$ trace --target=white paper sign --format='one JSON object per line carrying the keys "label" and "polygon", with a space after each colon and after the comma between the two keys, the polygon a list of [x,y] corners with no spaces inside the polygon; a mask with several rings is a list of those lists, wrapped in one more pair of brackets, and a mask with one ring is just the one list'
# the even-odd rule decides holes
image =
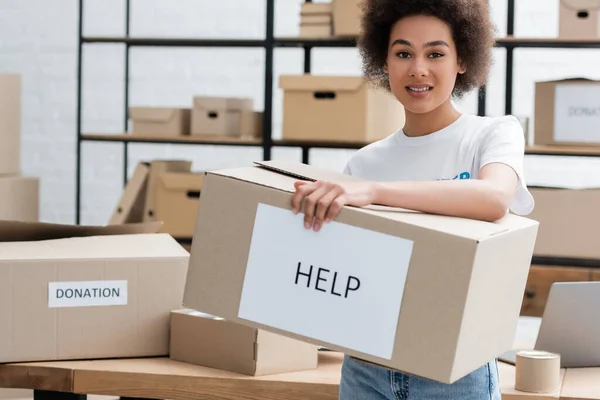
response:
{"label": "white paper sign", "polygon": [[294,215],[291,211],[263,204],[258,204],[250,250],[238,314],[239,317],[383,358],[391,359],[403,292],[413,246],[413,241],[344,224],[334,221],[324,225],[320,232],[304,229],[302,214]]}
{"label": "white paper sign", "polygon": [[572,141],[587,143],[600,143],[600,85],[596,84],[585,85],[559,84],[555,89],[554,130],[554,139],[558,142]]}
{"label": "white paper sign", "polygon": [[126,280],[121,280],[117,281],[96,281],[62,282],[50,282],[48,288],[48,308],[74,307],[105,306],[126,305],[128,301],[128,296],[127,291],[128,285]]}

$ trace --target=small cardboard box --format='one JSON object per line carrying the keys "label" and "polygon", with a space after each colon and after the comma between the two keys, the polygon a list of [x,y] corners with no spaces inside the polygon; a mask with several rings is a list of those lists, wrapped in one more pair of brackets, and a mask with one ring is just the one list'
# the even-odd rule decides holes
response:
{"label": "small cardboard box", "polygon": [[158,221],[156,214],[156,200],[158,181],[159,175],[164,172],[191,172],[192,161],[186,160],[153,160],[150,164],[147,181],[145,202],[144,203],[144,217],[143,221],[147,222],[152,221]]}
{"label": "small cardboard box", "polygon": [[577,78],[542,82],[536,82],[535,91],[534,143],[540,145],[591,145],[596,146],[600,145],[600,85],[600,81]]}
{"label": "small cardboard box", "polygon": [[290,203],[295,181],[320,179],[340,182],[357,181],[357,178],[301,164],[272,161],[249,167],[210,172],[205,175],[184,297],[184,306],[232,321],[340,351],[367,361],[446,383],[454,382],[512,347],[534,246],[538,222],[510,214],[494,223],[420,213],[380,206],[344,207],[336,220],[326,225],[317,233],[303,228],[303,214],[293,215]]}
{"label": "small cardboard box", "polygon": [[144,135],[162,137],[175,137],[190,134],[190,110],[183,108],[149,107],[130,107],[129,111],[133,127],[132,134],[144,136]]}
{"label": "small cardboard box", "polygon": [[158,175],[158,183],[156,189],[155,215],[157,220],[164,223],[160,231],[171,235],[176,238],[190,238],[194,235],[197,213],[201,192],[203,173],[167,172],[163,172]]}
{"label": "small cardboard box", "polygon": [[359,35],[361,31],[361,13],[360,4],[362,0],[332,0],[333,10],[333,30],[334,36],[347,37],[355,37]]}
{"label": "small cardboard box", "polygon": [[587,39],[600,37],[600,14],[598,8],[598,4],[596,1],[582,0],[559,0],[559,37],[571,39]]}
{"label": "small cardboard box", "polygon": [[317,346],[266,331],[227,321],[217,317],[191,310],[182,309],[171,312],[171,337],[170,358],[174,360],[199,365],[255,376],[298,371],[316,368],[318,363],[318,351]]}
{"label": "small cardboard box", "polygon": [[170,235],[155,233],[160,223],[98,227],[0,221],[0,345],[0,362],[14,362],[154,356],[168,356],[170,311],[181,307],[189,255]]}
{"label": "small cardboard box", "polygon": [[308,15],[332,15],[333,7],[331,2],[324,2],[320,3],[312,2],[305,2],[301,4],[301,17]]}
{"label": "small cardboard box", "polygon": [[21,160],[20,156],[21,146],[21,79],[20,75],[12,74],[0,74],[0,175],[9,174],[20,174],[21,170],[20,165]]}
{"label": "small cardboard box", "polygon": [[109,221],[110,225],[142,222],[144,218],[144,211],[146,196],[148,176],[150,168],[150,164],[146,162],[139,162],[136,167],[132,176],[127,182],[120,199],[114,209]]}
{"label": "small cardboard box", "polygon": [[0,176],[0,220],[11,220],[31,222],[35,222],[39,220],[39,179],[34,177],[12,176]]}
{"label": "small cardboard box", "polygon": [[371,88],[362,77],[346,76],[322,76],[308,75],[280,76],[280,87],[284,90],[283,111],[283,130],[282,135],[284,140],[302,140],[344,142],[370,142],[388,136],[402,127],[405,118],[403,107],[393,96],[385,91]]}
{"label": "small cardboard box", "polygon": [[309,38],[324,38],[332,36],[332,29],[330,24],[319,24],[305,23],[301,23],[300,28],[300,37]]}
{"label": "small cardboard box", "polygon": [[556,187],[531,187],[530,190],[537,205],[529,217],[540,222],[539,232],[534,252],[536,256],[571,258],[600,259],[600,247],[597,240],[600,232],[600,216],[597,211],[600,200],[600,188],[573,189]]}
{"label": "small cardboard box", "polygon": [[198,96],[194,98],[194,104],[192,112],[191,134],[195,135],[197,134],[202,135],[211,134],[231,136],[237,137],[242,136],[255,136],[255,130],[253,104],[253,100],[248,98],[206,97]]}

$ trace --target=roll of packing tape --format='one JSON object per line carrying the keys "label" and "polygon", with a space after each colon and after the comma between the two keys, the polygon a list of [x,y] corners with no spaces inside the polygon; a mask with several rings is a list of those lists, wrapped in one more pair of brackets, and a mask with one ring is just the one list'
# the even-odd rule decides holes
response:
{"label": "roll of packing tape", "polygon": [[547,393],[559,389],[560,379],[560,355],[553,353],[542,351],[519,351],[516,356],[516,372],[515,389],[521,391],[536,393]]}

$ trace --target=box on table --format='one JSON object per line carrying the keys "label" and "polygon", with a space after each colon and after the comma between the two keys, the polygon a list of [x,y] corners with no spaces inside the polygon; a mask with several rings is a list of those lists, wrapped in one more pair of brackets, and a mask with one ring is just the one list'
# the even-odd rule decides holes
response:
{"label": "box on table", "polygon": [[31,222],[35,222],[39,220],[39,178],[34,177],[16,176],[0,176],[0,220],[11,220]]}
{"label": "box on table", "polygon": [[559,3],[559,37],[564,38],[577,39],[596,38],[600,37],[600,15],[597,2],[592,2],[591,5],[589,0],[561,0]]}
{"label": "box on table", "polygon": [[200,199],[203,175],[202,173],[170,172],[163,172],[158,175],[158,182],[156,188],[155,217],[159,221],[163,222],[160,232],[168,233],[176,238],[190,238],[194,235],[198,206]]}
{"label": "box on table", "polygon": [[575,189],[555,187],[530,187],[536,205],[529,217],[540,222],[540,226],[534,252],[536,256],[571,258],[600,259],[600,249],[597,240],[600,229],[600,216],[597,211],[600,200],[600,188],[587,188]]}
{"label": "box on table", "polygon": [[542,82],[536,82],[535,87],[534,143],[540,145],[591,145],[596,146],[600,145],[600,104],[598,100],[600,96],[600,81],[577,78]]}
{"label": "box on table", "polygon": [[345,142],[370,142],[386,137],[402,127],[405,118],[403,106],[388,92],[370,87],[363,77],[355,76],[321,76],[305,74],[307,75],[289,75],[280,77],[280,87],[284,90],[283,109],[283,123],[282,136],[284,140],[303,140]]}
{"label": "box on table", "polygon": [[171,336],[170,358],[174,360],[199,365],[255,376],[298,371],[316,368],[318,363],[318,351],[316,346],[308,343],[266,331],[227,321],[223,319],[188,309],[184,309],[171,312]]}
{"label": "box on table", "polygon": [[20,174],[20,161],[21,141],[20,137],[21,131],[21,79],[20,75],[14,74],[0,74],[0,175],[9,174]]}
{"label": "box on table", "polygon": [[357,178],[301,164],[271,161],[251,167],[208,172],[204,179],[184,298],[185,307],[343,352],[363,360],[439,381],[450,383],[471,372],[512,347],[535,241],[538,222],[510,214],[495,223],[433,215],[386,207],[344,207],[337,219],[316,233],[303,227],[303,214],[292,214],[290,203],[295,181],[321,179],[339,182],[358,181]]}
{"label": "box on table", "polygon": [[0,321],[0,362],[50,361],[57,360],[152,356],[168,356],[170,311],[181,307],[189,255],[170,235],[155,233],[160,223],[105,226],[98,227],[0,221]]}
{"label": "box on table", "polygon": [[190,134],[190,109],[182,108],[152,107],[130,107],[129,112],[132,123],[132,134],[144,136],[144,135],[162,137],[176,137]]}
{"label": "box on table", "polygon": [[248,98],[209,97],[195,96],[193,102],[191,129],[191,135],[221,135],[238,137],[241,136],[255,136],[255,117],[253,109],[253,100]]}
{"label": "box on table", "polygon": [[333,32],[334,36],[347,37],[355,37],[359,35],[361,31],[361,10],[360,5],[362,0],[332,0],[333,9]]}

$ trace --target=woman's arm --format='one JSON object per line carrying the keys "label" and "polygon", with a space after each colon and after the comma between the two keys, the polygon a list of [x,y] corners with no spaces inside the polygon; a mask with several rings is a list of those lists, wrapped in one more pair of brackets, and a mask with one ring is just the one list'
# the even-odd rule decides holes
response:
{"label": "woman's arm", "polygon": [[367,182],[336,184],[329,182],[296,182],[296,191],[292,197],[292,207],[295,213],[303,211],[305,215],[304,222],[307,229],[320,230],[323,223],[333,220],[345,205],[364,206],[370,204],[376,204],[413,210],[430,213],[490,221],[495,221],[504,216],[517,189],[518,177],[515,171],[507,165],[500,163],[489,163],[480,170],[478,179],[413,182],[393,182],[387,183]]}

